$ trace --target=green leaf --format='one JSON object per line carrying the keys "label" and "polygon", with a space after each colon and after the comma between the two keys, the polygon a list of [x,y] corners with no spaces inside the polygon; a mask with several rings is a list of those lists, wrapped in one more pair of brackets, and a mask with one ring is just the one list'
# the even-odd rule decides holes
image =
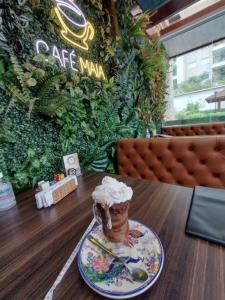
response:
{"label": "green leaf", "polygon": [[39,169],[40,165],[40,161],[38,159],[34,159],[36,160],[33,160],[32,165],[34,168]]}
{"label": "green leaf", "polygon": [[34,157],[35,155],[35,151],[32,149],[28,149],[28,150],[27,154],[29,159]]}
{"label": "green leaf", "polygon": [[88,167],[89,170],[92,170],[97,172],[101,172],[105,171],[106,168],[108,164],[109,160],[106,154],[107,153],[105,153],[101,155],[91,163]]}
{"label": "green leaf", "polygon": [[26,81],[26,82],[29,87],[33,87],[34,86],[37,84],[37,80],[33,78],[31,78]]}

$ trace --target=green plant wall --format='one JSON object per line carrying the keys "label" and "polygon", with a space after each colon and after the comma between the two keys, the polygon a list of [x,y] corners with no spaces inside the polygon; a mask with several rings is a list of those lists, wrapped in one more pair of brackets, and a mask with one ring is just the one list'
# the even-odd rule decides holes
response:
{"label": "green plant wall", "polygon": [[50,0],[8,0],[0,5],[1,12],[0,53],[0,169],[12,182],[16,190],[22,190],[36,184],[38,180],[52,178],[54,173],[63,171],[62,156],[71,153],[78,152],[82,168],[99,171],[115,172],[115,143],[119,138],[145,136],[146,129],[151,127],[153,122],[161,119],[165,110],[165,99],[167,64],[165,52],[157,41],[149,41],[143,33],[143,29],[149,21],[146,15],[134,22],[130,17],[129,13],[130,1],[116,0],[119,31],[118,36],[112,36],[108,13],[101,0],[90,0],[76,1],[85,13],[88,20],[94,24],[96,35],[88,53],[76,49],[77,56],[83,57],[103,65],[107,80],[101,80],[61,68],[52,56],[47,64],[42,55],[36,55],[34,48],[34,42],[37,38],[41,38],[50,44],[55,44],[58,48],[72,50],[71,46],[65,43],[59,34],[59,25],[52,9],[54,2]]}

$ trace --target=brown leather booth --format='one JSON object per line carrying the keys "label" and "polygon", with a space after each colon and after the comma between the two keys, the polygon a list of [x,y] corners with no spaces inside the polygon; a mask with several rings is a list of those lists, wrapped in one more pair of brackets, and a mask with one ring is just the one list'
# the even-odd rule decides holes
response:
{"label": "brown leather booth", "polygon": [[202,137],[183,137],[161,138],[137,139],[128,139],[118,141],[117,146],[118,170],[120,175],[128,176],[145,179],[152,181],[159,181],[172,184],[193,187],[197,185],[211,187],[225,188],[225,136],[204,136]]}
{"label": "brown leather booth", "polygon": [[169,126],[166,126],[162,128],[162,134],[173,136],[186,136],[205,135],[225,135],[225,122],[222,122],[218,123],[206,123],[190,125]]}

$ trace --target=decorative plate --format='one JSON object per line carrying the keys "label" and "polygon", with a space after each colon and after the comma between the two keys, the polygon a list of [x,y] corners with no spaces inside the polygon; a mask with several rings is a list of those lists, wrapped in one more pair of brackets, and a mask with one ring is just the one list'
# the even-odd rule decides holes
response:
{"label": "decorative plate", "polygon": [[[164,254],[162,245],[158,236],[148,227],[136,221],[129,220],[129,234],[124,243],[113,243],[108,241],[104,235],[102,230],[102,226],[98,225],[89,232],[81,245],[78,257],[78,265],[80,273],[86,283],[96,292],[106,297],[114,299],[123,299],[136,296],[142,293],[152,286],[156,281],[161,273],[164,261]],[[119,257],[131,257],[126,261],[130,266],[144,269],[147,273],[149,277],[144,283],[133,281],[128,270],[112,257],[90,242],[87,238],[90,233],[93,236],[110,249]]]}

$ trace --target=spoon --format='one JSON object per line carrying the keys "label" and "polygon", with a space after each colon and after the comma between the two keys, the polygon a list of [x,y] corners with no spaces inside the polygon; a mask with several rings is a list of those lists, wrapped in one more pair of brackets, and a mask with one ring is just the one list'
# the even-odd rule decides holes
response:
{"label": "spoon", "polygon": [[148,279],[148,275],[146,271],[140,268],[134,268],[128,265],[126,262],[127,259],[125,260],[115,255],[112,251],[102,244],[96,239],[91,235],[89,235],[88,238],[89,241],[107,253],[118,260],[122,265],[124,265],[129,272],[133,280],[139,282],[143,282],[147,280]]}

